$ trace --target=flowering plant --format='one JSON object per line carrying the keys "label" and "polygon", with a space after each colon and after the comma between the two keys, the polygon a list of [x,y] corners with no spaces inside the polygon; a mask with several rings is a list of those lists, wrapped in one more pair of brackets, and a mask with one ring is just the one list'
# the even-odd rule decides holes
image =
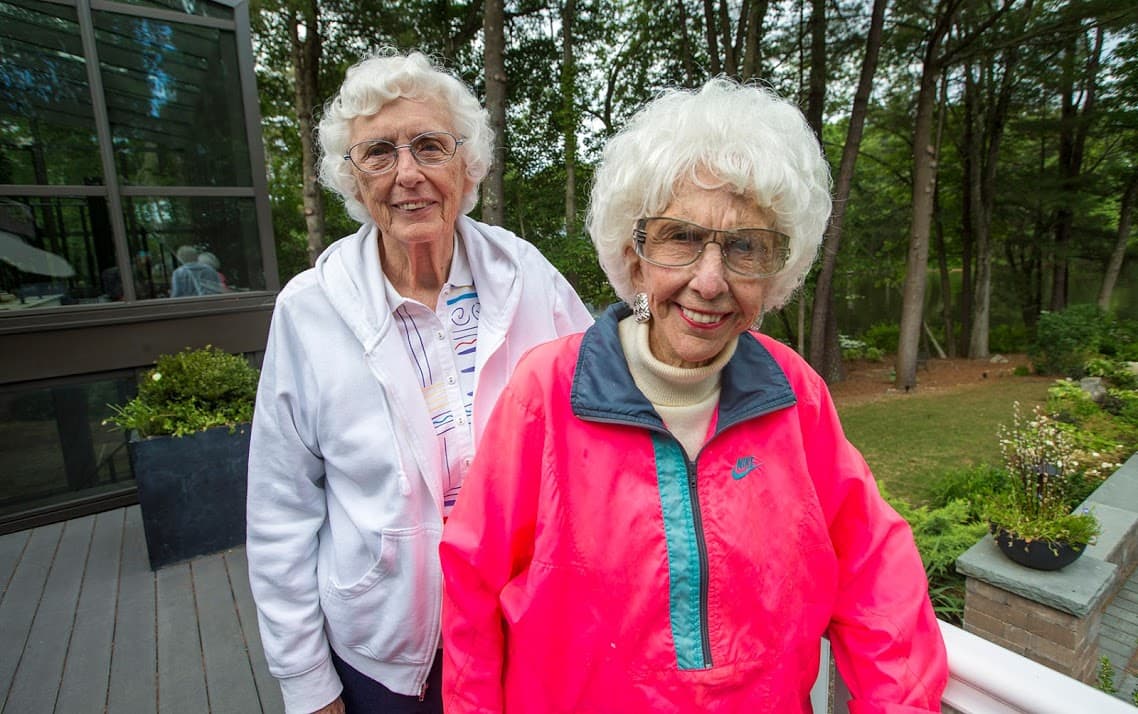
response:
{"label": "flowering plant", "polygon": [[229,426],[232,432],[237,425],[251,421],[259,373],[243,356],[230,354],[208,345],[200,349],[189,349],[173,354],[161,355],[153,368],[141,377],[137,396],[122,406],[112,405],[113,415],[103,422],[130,431],[137,431],[142,438],[163,435],[182,436],[218,426]]}
{"label": "flowering plant", "polygon": [[1093,542],[1100,530],[1097,520],[1091,512],[1071,513],[1076,498],[1082,495],[1085,468],[1074,440],[1061,424],[1037,407],[1029,417],[1022,416],[1018,403],[1014,407],[1012,427],[1000,426],[999,440],[1009,487],[994,499],[985,512],[993,531],[1005,530],[1011,537],[1028,541],[1043,540],[1053,547],[1057,542],[1081,547]]}

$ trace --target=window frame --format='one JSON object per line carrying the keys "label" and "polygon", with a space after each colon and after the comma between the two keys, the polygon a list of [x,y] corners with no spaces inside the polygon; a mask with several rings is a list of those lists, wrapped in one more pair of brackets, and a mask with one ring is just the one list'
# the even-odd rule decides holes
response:
{"label": "window frame", "polygon": [[[265,289],[233,295],[206,296],[200,300],[260,306],[280,289],[272,226],[252,46],[252,37],[247,0],[206,0],[233,9],[233,20],[188,14],[163,9],[106,0],[40,0],[75,9],[85,61],[103,181],[102,185],[64,185],[0,184],[0,196],[60,198],[97,197],[106,200],[117,267],[122,275],[131,275],[131,256],[124,213],[124,198],[145,197],[212,197],[253,199]],[[100,68],[93,12],[108,12],[146,19],[232,31],[236,45],[244,126],[250,164],[251,186],[149,186],[121,185],[114,159],[112,134]],[[0,334],[58,328],[84,316],[90,320],[103,310],[139,319],[168,319],[172,316],[201,314],[203,306],[186,302],[189,298],[163,298],[138,300],[133,281],[124,280],[122,303],[34,308],[0,315]]]}

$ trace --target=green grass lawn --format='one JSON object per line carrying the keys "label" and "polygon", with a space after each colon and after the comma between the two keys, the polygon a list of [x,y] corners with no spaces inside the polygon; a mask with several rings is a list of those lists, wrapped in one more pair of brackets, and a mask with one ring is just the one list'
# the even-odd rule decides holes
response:
{"label": "green grass lawn", "polygon": [[1045,401],[1050,379],[1009,377],[982,385],[970,386],[947,392],[892,396],[882,401],[837,407],[849,439],[863,454],[878,480],[886,485],[891,495],[904,497],[915,505],[925,503],[928,488],[947,472],[981,464],[1000,464],[1001,458],[996,432],[997,425],[1011,423],[1013,403],[1019,401],[1025,413]]}

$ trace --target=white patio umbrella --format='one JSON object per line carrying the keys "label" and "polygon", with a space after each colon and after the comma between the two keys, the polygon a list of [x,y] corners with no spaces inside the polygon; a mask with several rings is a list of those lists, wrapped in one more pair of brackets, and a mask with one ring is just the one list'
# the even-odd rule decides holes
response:
{"label": "white patio umbrella", "polygon": [[75,270],[67,260],[55,254],[29,245],[19,236],[8,231],[0,230],[0,259],[21,271],[34,274],[62,278],[66,278],[75,275]]}

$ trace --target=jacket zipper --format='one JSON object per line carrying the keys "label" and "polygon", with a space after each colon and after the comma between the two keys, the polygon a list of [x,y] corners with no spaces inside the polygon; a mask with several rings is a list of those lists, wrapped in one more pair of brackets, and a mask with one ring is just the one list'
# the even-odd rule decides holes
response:
{"label": "jacket zipper", "polygon": [[709,631],[709,606],[708,602],[709,576],[708,559],[700,505],[698,497],[697,474],[693,463],[685,456],[689,494],[692,510],[693,526],[697,548],[699,565],[699,610],[702,656],[702,660],[704,668],[710,668],[712,664],[710,652],[711,647]]}
{"label": "jacket zipper", "polygon": [[617,418],[608,418],[591,415],[587,419],[595,422],[637,426],[666,435],[673,439],[684,454],[685,467],[687,474],[687,483],[692,512],[693,527],[697,548],[699,571],[699,610],[701,645],[701,657],[704,668],[712,668],[710,635],[708,594],[709,584],[709,571],[707,550],[698,495],[695,465],[683,450],[683,446],[665,427]]}

